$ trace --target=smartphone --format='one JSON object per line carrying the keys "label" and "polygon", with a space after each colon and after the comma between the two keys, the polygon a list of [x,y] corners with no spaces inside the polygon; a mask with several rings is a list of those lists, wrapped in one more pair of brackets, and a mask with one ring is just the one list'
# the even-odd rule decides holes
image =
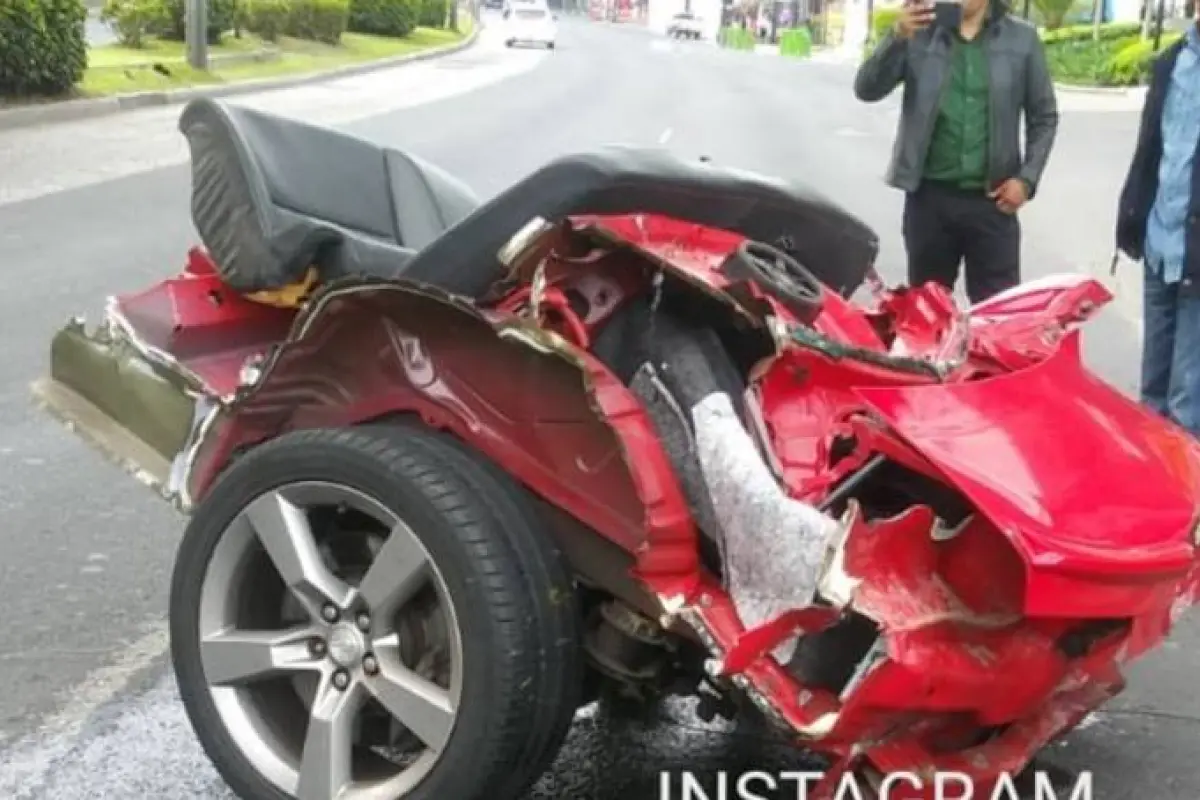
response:
{"label": "smartphone", "polygon": [[958,0],[936,0],[934,7],[934,25],[949,31],[956,31],[960,28],[962,21],[962,3]]}

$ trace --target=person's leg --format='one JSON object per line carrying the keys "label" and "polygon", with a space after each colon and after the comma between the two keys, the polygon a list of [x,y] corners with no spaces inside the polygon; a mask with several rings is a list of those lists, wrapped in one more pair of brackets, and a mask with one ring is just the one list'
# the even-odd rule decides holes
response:
{"label": "person's leg", "polygon": [[1140,394],[1141,402],[1165,417],[1170,417],[1168,403],[1171,391],[1173,361],[1175,360],[1177,316],[1177,286],[1165,284],[1154,270],[1145,269],[1143,279],[1143,339]]}
{"label": "person's leg", "polygon": [[952,215],[952,199],[936,189],[924,188],[906,195],[903,215],[903,235],[907,254],[909,286],[917,287],[934,280],[953,292],[963,254],[961,244]]}
{"label": "person's leg", "polygon": [[963,202],[961,225],[964,231],[965,245],[965,275],[967,294],[973,305],[1020,284],[1020,263],[1021,231],[1018,216],[1001,212],[988,197],[973,197]]}
{"label": "person's leg", "polygon": [[1200,436],[1200,297],[1179,291],[1176,297],[1173,357],[1171,361],[1169,389],[1167,405],[1172,419],[1196,436]]}

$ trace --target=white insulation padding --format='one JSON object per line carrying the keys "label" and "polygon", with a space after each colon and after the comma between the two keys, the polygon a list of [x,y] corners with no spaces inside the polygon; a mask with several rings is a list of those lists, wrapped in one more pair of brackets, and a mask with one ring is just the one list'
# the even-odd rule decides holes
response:
{"label": "white insulation padding", "polygon": [[[758,626],[789,610],[811,605],[821,574],[827,544],[838,536],[840,523],[811,506],[788,496],[763,460],[753,439],[743,426],[728,395],[714,392],[692,407],[697,456],[723,536],[727,588],[743,622],[748,628]],[[773,652],[782,664],[790,660],[799,637],[792,637]]]}

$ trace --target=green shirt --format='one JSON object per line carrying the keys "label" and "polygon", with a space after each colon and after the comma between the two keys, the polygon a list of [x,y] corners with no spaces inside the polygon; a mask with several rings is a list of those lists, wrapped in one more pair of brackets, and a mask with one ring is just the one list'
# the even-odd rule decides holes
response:
{"label": "green shirt", "polygon": [[989,102],[988,68],[982,33],[969,41],[956,36],[953,48],[951,69],[936,119],[924,172],[925,179],[971,189],[986,187],[988,174]]}

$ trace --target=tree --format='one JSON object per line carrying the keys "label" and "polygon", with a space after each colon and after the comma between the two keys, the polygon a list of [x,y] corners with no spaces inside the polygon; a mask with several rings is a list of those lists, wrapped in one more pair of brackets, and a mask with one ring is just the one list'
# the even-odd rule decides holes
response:
{"label": "tree", "polygon": [[1077,0],[1033,0],[1033,4],[1041,17],[1047,30],[1052,30],[1062,27],[1066,18],[1075,7]]}
{"label": "tree", "polygon": [[1104,14],[1104,4],[1105,0],[1093,0],[1092,14],[1093,34],[1093,40],[1097,42],[1100,41]]}

